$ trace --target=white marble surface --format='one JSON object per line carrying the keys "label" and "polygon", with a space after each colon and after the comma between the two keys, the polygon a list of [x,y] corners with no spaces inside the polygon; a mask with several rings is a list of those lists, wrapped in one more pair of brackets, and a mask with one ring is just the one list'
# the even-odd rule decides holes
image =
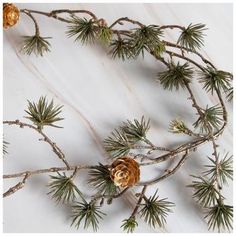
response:
{"label": "white marble surface", "polygon": [[[151,130],[149,136],[157,145],[170,147],[179,144],[187,139],[181,136],[175,136],[167,132],[168,128],[168,122],[175,117],[181,117],[191,124],[195,118],[195,112],[190,109],[190,102],[186,100],[186,91],[172,92],[165,91],[156,80],[156,74],[165,68],[150,56],[133,61],[124,62],[111,59],[100,45],[82,46],[65,36],[66,24],[41,16],[37,16],[43,36],[53,36],[51,52],[43,57],[27,56],[20,54],[19,49],[22,35],[31,34],[33,29],[32,24],[26,16],[22,16],[17,26],[4,32],[3,41],[4,64],[3,99],[3,119],[23,119],[27,99],[36,100],[42,95],[52,98],[59,104],[64,104],[63,115],[66,119],[60,123],[65,129],[45,128],[48,135],[53,138],[64,151],[69,162],[73,164],[95,164],[99,162],[106,162],[107,157],[102,144],[102,140],[125,119],[140,118],[143,114],[151,119]],[[93,11],[98,17],[103,17],[110,23],[119,17],[126,16],[141,21],[146,24],[173,24],[187,25],[192,22],[197,23],[201,22],[206,24],[208,28],[203,55],[215,63],[220,69],[232,71],[232,28],[233,10],[232,4],[17,4],[21,8],[29,8],[48,11],[61,8],[86,9]],[[69,208],[65,206],[57,206],[47,194],[48,175],[31,177],[25,188],[12,196],[4,199],[3,226],[4,232],[40,232],[67,233],[86,232],[82,229],[77,230],[70,226]],[[139,226],[136,232],[207,232],[207,226],[203,219],[201,210],[191,197],[191,190],[185,187],[190,181],[189,175],[199,173],[206,160],[206,156],[211,154],[211,146],[205,145],[192,155],[181,169],[172,177],[149,189],[147,193],[153,193],[157,187],[161,197],[167,197],[176,204],[174,211],[167,219],[167,227],[163,230],[150,228],[140,219]],[[37,141],[39,137],[30,130],[8,127],[4,127],[5,138],[11,143],[8,157],[4,159],[4,174],[63,165],[46,144]],[[128,217],[132,210],[132,191],[109,206],[105,206],[104,210],[108,215],[100,224],[99,232],[121,232],[120,226],[123,219]],[[221,153],[232,152],[232,105],[226,104],[229,111],[229,125],[219,141]],[[197,100],[203,105],[216,103],[217,99],[203,92],[200,85],[194,83],[194,90]],[[160,175],[165,166],[159,166],[150,170],[142,169],[142,179],[151,179],[154,173]],[[86,184],[86,171],[79,174],[78,183],[85,192],[89,193]],[[225,195],[228,203],[232,204],[232,182],[225,190]],[[4,190],[15,184],[17,180],[4,180]],[[167,37],[171,40],[176,38],[178,31],[167,31]]]}

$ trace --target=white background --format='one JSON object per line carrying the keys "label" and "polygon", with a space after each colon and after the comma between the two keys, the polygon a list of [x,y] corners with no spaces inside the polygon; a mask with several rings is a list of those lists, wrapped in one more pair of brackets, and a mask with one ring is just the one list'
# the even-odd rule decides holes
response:
{"label": "white background", "polygon": [[[65,120],[60,123],[64,129],[45,128],[45,132],[64,150],[69,164],[96,164],[100,162],[106,163],[107,156],[102,145],[102,140],[125,119],[139,118],[143,115],[151,120],[151,130],[148,137],[155,143],[160,146],[172,147],[186,141],[187,137],[171,135],[168,131],[169,121],[177,117],[182,117],[189,124],[193,123],[196,118],[185,91],[173,92],[164,91],[156,79],[156,74],[164,69],[163,65],[147,55],[143,61],[142,57],[135,61],[124,62],[117,60],[112,60],[107,54],[105,48],[97,44],[84,46],[69,39],[65,36],[66,27],[64,23],[40,16],[36,16],[39,23],[42,36],[51,36],[51,53],[46,54],[43,58],[39,57],[22,55],[19,51],[23,35],[32,35],[34,30],[32,23],[26,16],[22,15],[18,25],[4,32],[3,39],[4,68],[3,99],[4,119],[10,120],[19,119],[24,120],[27,99],[35,101],[42,95],[46,95],[49,99],[53,98],[56,103],[64,105],[63,112]],[[220,69],[232,72],[232,4],[17,4],[21,8],[28,8],[47,11],[63,8],[92,10],[98,17],[105,18],[109,24],[120,17],[125,16],[138,20],[146,24],[178,24],[186,26],[191,23],[205,23],[209,29],[206,33],[205,44],[202,53]],[[50,177],[46,175],[31,177],[24,189],[3,200],[3,207],[4,232],[35,232],[64,233],[69,232],[92,232],[90,229],[86,231],[82,228],[78,230],[70,226],[70,210],[69,206],[56,205],[47,194],[48,190],[46,186]],[[174,176],[148,189],[148,194],[153,194],[157,187],[161,197],[167,197],[177,205],[167,219],[167,225],[165,229],[151,229],[140,219],[137,232],[207,232],[207,226],[203,219],[202,211],[191,197],[193,191],[185,186],[191,182],[190,174],[199,174],[212,151],[210,145],[205,145],[192,154],[185,164]],[[4,136],[10,143],[9,154],[4,160],[4,174],[63,165],[56,157],[47,144],[38,141],[39,136],[30,130],[4,126]],[[103,210],[108,214],[100,224],[99,232],[122,232],[120,226],[123,219],[128,218],[132,211],[133,192],[129,192],[109,206],[105,206]],[[228,152],[232,153],[232,104],[226,104],[229,111],[229,125],[218,142],[220,146],[219,150],[222,155]],[[199,84],[193,83],[193,89],[197,99],[202,106],[211,105],[218,103],[217,99],[204,92]],[[167,166],[159,166],[150,169],[142,169],[142,179],[148,179],[161,174]],[[79,174],[77,182],[80,188],[87,194],[92,192],[86,185],[86,170]],[[226,202],[232,205],[232,183],[225,190]],[[166,35],[169,40],[176,40],[179,30],[168,30]],[[17,180],[4,180],[4,190],[15,184]]]}

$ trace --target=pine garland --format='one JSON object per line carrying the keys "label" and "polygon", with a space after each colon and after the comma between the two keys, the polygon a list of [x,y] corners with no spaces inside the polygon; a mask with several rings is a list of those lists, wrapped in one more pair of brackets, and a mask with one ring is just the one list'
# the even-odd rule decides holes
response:
{"label": "pine garland", "polygon": [[[67,36],[82,44],[90,44],[98,41],[107,46],[113,59],[129,60],[149,54],[165,65],[166,69],[158,74],[158,79],[165,90],[178,90],[185,89],[188,93],[193,108],[197,113],[196,121],[188,127],[182,119],[173,117],[168,130],[175,134],[182,134],[192,137],[191,141],[171,149],[157,146],[148,138],[148,132],[151,128],[151,122],[143,116],[140,120],[136,119],[125,121],[104,140],[104,146],[112,161],[122,160],[122,168],[118,165],[115,170],[116,177],[121,181],[128,176],[130,165],[125,160],[133,159],[139,166],[142,172],[142,166],[153,165],[172,159],[176,162],[173,169],[149,181],[140,181],[131,186],[127,186],[123,189],[116,185],[111,176],[111,165],[99,163],[95,163],[91,166],[71,165],[63,152],[56,143],[51,140],[44,131],[44,126],[59,127],[57,123],[63,120],[61,116],[63,107],[55,105],[53,100],[49,101],[46,97],[42,97],[36,102],[28,101],[28,106],[25,111],[30,123],[25,123],[18,120],[8,121],[3,121],[3,124],[28,128],[42,136],[43,140],[50,146],[57,157],[62,161],[65,166],[4,175],[3,179],[21,177],[22,180],[3,194],[4,197],[12,195],[26,185],[28,179],[36,175],[46,173],[55,173],[49,176],[48,192],[55,201],[62,204],[70,204],[72,211],[72,224],[78,229],[82,224],[84,228],[92,227],[94,231],[98,230],[100,220],[105,219],[106,215],[101,209],[104,204],[112,204],[113,200],[120,197],[131,188],[136,192],[136,186],[142,186],[142,191],[136,193],[136,205],[129,217],[121,221],[121,228],[126,232],[134,232],[139,225],[136,218],[140,217],[152,227],[164,227],[167,221],[168,214],[174,210],[174,204],[165,198],[161,200],[155,191],[154,195],[147,196],[146,189],[159,182],[173,175],[200,145],[207,143],[212,144],[212,157],[198,157],[201,158],[208,158],[209,162],[202,174],[192,176],[192,182],[188,185],[193,191],[193,197],[199,204],[205,213],[205,218],[210,230],[232,230],[233,207],[228,205],[223,194],[223,187],[233,177],[232,158],[227,155],[221,157],[218,151],[217,139],[224,131],[227,125],[227,112],[224,100],[232,100],[233,95],[232,74],[217,68],[199,53],[204,44],[205,24],[191,24],[186,27],[175,25],[145,25],[138,21],[125,17],[120,18],[110,25],[103,19],[99,19],[95,14],[87,10],[54,10],[50,12],[43,12],[35,10],[22,9],[18,10],[11,3],[9,7],[4,6],[3,18],[5,26],[10,27],[17,23],[19,16],[15,13],[25,15],[31,19],[35,28],[35,34],[28,36],[24,36],[22,52],[28,55],[34,54],[40,56],[50,52],[49,37],[42,37],[40,33],[36,15],[40,15],[55,19],[67,24]],[[203,108],[198,103],[191,88],[191,83],[195,75],[205,90],[218,98],[218,103],[211,107],[207,105]],[[88,183],[93,187],[96,193],[89,198],[83,194],[74,181],[81,169],[87,169],[89,173]],[[180,34],[177,42],[169,42],[165,40],[165,29],[180,30]],[[118,24],[133,23],[132,29],[120,30]],[[198,63],[190,58],[191,53],[199,57],[203,63]],[[3,140],[3,151],[6,156],[9,143]],[[13,9],[17,19],[10,19],[9,14]],[[157,157],[153,158],[150,153],[157,153]],[[72,175],[67,175],[68,171],[73,171]],[[61,17],[62,12],[68,17]],[[183,59],[185,63],[181,62],[177,59]],[[81,13],[87,15],[81,18]],[[179,156],[180,160],[176,161]]]}

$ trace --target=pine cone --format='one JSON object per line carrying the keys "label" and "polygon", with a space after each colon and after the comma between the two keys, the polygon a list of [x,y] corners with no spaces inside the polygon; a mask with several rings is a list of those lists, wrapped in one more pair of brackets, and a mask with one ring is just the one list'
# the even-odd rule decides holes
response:
{"label": "pine cone", "polygon": [[6,30],[6,28],[14,26],[18,21],[20,16],[20,12],[18,8],[15,5],[7,3],[4,3],[3,6],[3,26]]}
{"label": "pine cone", "polygon": [[140,174],[139,165],[135,160],[129,157],[122,157],[117,159],[112,163],[110,171],[110,176],[116,186],[118,186],[123,187],[123,188],[132,186],[138,182],[140,178]]}

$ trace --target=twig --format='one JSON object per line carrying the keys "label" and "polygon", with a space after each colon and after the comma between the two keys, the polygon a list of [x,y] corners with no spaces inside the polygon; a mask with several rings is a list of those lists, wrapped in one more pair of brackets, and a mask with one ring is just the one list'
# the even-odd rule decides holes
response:
{"label": "twig", "polygon": [[10,188],[3,194],[3,198],[4,198],[13,194],[24,187],[25,185],[26,180],[27,180],[30,175],[30,174],[28,171],[24,176],[23,180],[20,182],[19,182],[14,186]]}
{"label": "twig", "polygon": [[186,150],[186,152],[176,166],[170,171],[169,171],[165,174],[160,177],[154,179],[149,181],[143,182],[138,183],[137,186],[147,186],[155,184],[161,181],[174,174],[184,163],[187,158],[188,154],[188,150]]}
{"label": "twig", "polygon": [[183,30],[185,30],[185,27],[178,25],[164,25],[159,27],[161,28],[159,29],[169,29],[167,28],[172,29],[177,28]]}
{"label": "twig", "polygon": [[163,40],[162,42],[167,46],[172,47],[174,47],[180,49],[181,51],[184,50],[188,52],[192,53],[200,57],[202,61],[206,64],[208,64],[212,67],[216,69],[216,67],[208,60],[198,52],[197,51],[193,51],[189,49],[182,46],[180,46],[176,44]]}
{"label": "twig", "polygon": [[61,150],[56,144],[56,143],[51,140],[42,130],[30,124],[25,123],[18,121],[20,120],[17,120],[13,121],[3,121],[3,124],[14,125],[16,125],[22,128],[26,127],[35,130],[37,132],[44,138],[43,141],[47,142],[52,148],[54,153],[62,160],[68,169],[70,168],[70,166],[68,162],[66,161],[64,153]]}
{"label": "twig", "polygon": [[77,171],[79,170],[86,169],[90,169],[94,167],[95,166],[85,165],[79,165],[75,166],[70,166],[69,168],[65,167],[53,167],[45,169],[41,169],[29,171],[26,171],[13,174],[9,174],[3,175],[3,179],[16,178],[24,176],[29,175],[28,177],[29,177],[40,174],[49,173],[64,171],[72,171],[76,169]]}
{"label": "twig", "polygon": [[141,193],[139,197],[138,202],[137,202],[135,207],[130,217],[130,218],[134,217],[137,213],[140,206],[140,204],[142,200],[145,195],[145,192],[147,188],[147,185],[144,185]]}
{"label": "twig", "polygon": [[123,17],[118,19],[113,23],[111,24],[109,28],[111,29],[117,24],[123,24],[122,21],[124,21],[134,24],[138,25],[138,26],[142,27],[145,25],[141,23],[141,22],[133,20],[127,17]]}
{"label": "twig", "polygon": [[35,35],[38,36],[40,35],[39,28],[38,24],[36,20],[30,12],[30,11],[25,9],[20,11],[22,12],[31,18],[31,19],[34,23],[35,29]]}

